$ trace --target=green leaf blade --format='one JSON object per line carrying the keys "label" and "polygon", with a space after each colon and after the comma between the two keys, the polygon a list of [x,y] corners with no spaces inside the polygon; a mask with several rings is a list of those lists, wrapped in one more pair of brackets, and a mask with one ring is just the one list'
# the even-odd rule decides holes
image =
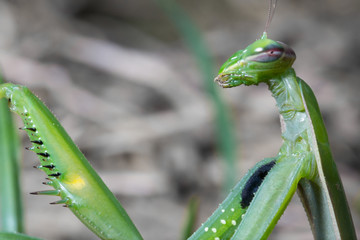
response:
{"label": "green leaf blade", "polygon": [[0,240],[42,240],[42,239],[37,238],[29,236],[24,234],[16,233],[6,233],[0,232]]}
{"label": "green leaf blade", "polygon": [[[6,99],[0,99],[0,190],[1,212],[2,225],[1,227],[2,231],[11,232],[23,232],[24,230],[22,203],[19,178],[20,169],[19,147],[19,140],[13,121],[11,114],[8,108],[8,103]],[[0,75],[0,85],[3,81]]]}

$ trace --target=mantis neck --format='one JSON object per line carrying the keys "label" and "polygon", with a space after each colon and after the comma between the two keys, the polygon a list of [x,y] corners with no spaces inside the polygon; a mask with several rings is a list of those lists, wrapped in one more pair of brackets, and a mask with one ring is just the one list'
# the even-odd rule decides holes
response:
{"label": "mantis neck", "polygon": [[291,68],[281,75],[268,81],[268,87],[276,101],[280,114],[281,128],[282,132],[283,144],[280,150],[280,155],[293,155],[299,153],[310,152],[309,137],[309,119],[305,111],[305,109],[301,94],[299,83],[301,80],[296,77],[295,71]]}

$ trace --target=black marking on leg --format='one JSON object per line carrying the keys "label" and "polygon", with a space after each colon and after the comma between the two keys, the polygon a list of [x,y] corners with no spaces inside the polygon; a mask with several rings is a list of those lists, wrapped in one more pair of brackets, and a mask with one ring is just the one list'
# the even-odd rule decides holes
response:
{"label": "black marking on leg", "polygon": [[263,165],[259,167],[250,177],[246,183],[242,191],[241,196],[241,201],[240,203],[242,208],[245,208],[249,206],[256,192],[261,184],[268,173],[276,163],[275,160]]}
{"label": "black marking on leg", "polygon": [[58,177],[62,174],[59,172],[55,172],[57,173],[49,174],[48,176],[54,177]]}
{"label": "black marking on leg", "polygon": [[34,132],[38,131],[37,130],[36,128],[29,128],[25,127],[24,129]]}
{"label": "black marking on leg", "polygon": [[50,154],[46,152],[42,153],[35,153],[38,155],[45,157],[50,157]]}
{"label": "black marking on leg", "polygon": [[31,142],[39,145],[43,145],[43,142],[40,140],[33,140],[35,141],[31,141]]}
{"label": "black marking on leg", "polygon": [[41,167],[47,168],[53,170],[51,169],[55,168],[55,165],[51,164],[49,165],[44,165]]}

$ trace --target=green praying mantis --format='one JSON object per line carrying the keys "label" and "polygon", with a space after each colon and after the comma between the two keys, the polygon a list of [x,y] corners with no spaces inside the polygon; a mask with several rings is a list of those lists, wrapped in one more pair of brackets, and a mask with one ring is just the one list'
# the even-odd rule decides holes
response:
{"label": "green praying mantis", "polygon": [[297,189],[307,214],[315,239],[356,239],[351,216],[342,185],[336,166],[331,155],[326,131],[316,99],[310,87],[302,80],[296,76],[295,71],[291,67],[296,57],[294,51],[288,46],[283,43],[268,39],[265,32],[261,39],[251,44],[243,50],[238,51],[223,64],[215,81],[224,88],[229,88],[241,85],[257,85],[261,83],[266,83],[276,101],[280,114],[283,144],[277,156],[273,158],[267,158],[255,165],[242,179],[210,218],[194,233],[190,239],[266,239],[269,235]]}
{"label": "green praying mantis", "polygon": [[[227,239],[240,240],[267,239],[297,189],[306,211],[315,239],[357,239],[341,181],[330,151],[327,135],[316,99],[310,87],[296,75],[292,65],[296,57],[294,51],[287,45],[267,38],[265,32],[262,37],[244,49],[237,52],[225,62],[215,80],[223,89],[243,85],[255,85],[266,83],[276,101],[280,114],[283,144],[277,156],[265,159],[257,164],[244,176],[214,213],[189,239],[194,240],[223,240]],[[30,148],[39,158],[41,164],[35,167],[42,170],[48,175],[46,185],[52,186],[52,190],[32,192],[36,195],[55,195],[61,198],[51,204],[62,204],[68,208],[92,231],[101,239],[115,239],[130,240],[143,238],[123,208],[64,130],[58,121],[43,103],[26,87],[9,83],[1,83],[0,88],[0,98],[7,98],[9,109],[21,117],[24,124],[22,129],[26,131],[32,144]],[[22,234],[11,233],[0,233],[0,239],[35,239]]]}

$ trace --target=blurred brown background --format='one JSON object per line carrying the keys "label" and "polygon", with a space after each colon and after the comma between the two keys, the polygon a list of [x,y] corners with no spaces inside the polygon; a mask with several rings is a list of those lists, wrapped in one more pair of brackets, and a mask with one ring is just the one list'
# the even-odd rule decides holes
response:
{"label": "blurred brown background", "polygon": [[[135,0],[131,1],[111,0],[53,0],[2,0],[0,4],[0,65],[8,81],[26,85],[49,106],[94,167],[123,204],[145,239],[179,239],[188,197],[195,193],[201,198],[199,223],[206,219],[222,199],[221,191],[224,175],[222,159],[217,149],[214,131],[214,109],[205,88],[196,62],[186,46],[180,34],[155,1]],[[357,229],[359,229],[360,197],[359,181],[360,177],[360,97],[360,45],[360,2],[356,0],[296,1],[280,1],[269,30],[269,37],[289,44],[296,52],[295,70],[313,89],[318,99],[328,131],[334,156],[341,173]],[[187,12],[198,28],[216,62],[216,69],[234,52],[245,47],[262,35],[267,17],[267,1],[241,0],[200,0],[196,1],[178,0],[179,5]],[[281,144],[279,120],[275,104],[264,84],[257,87],[242,87],[219,91],[230,109],[235,124],[234,129],[237,139],[238,179],[258,160],[276,155]],[[23,176],[27,232],[31,235],[51,240],[80,239],[98,239],[65,208],[47,205],[55,199],[49,197],[29,196],[29,192],[43,189],[44,174],[32,168],[38,161],[34,153],[24,151]],[[270,239],[313,239],[300,201],[295,197],[272,234]],[[22,131],[24,146],[30,146],[29,141]]]}

